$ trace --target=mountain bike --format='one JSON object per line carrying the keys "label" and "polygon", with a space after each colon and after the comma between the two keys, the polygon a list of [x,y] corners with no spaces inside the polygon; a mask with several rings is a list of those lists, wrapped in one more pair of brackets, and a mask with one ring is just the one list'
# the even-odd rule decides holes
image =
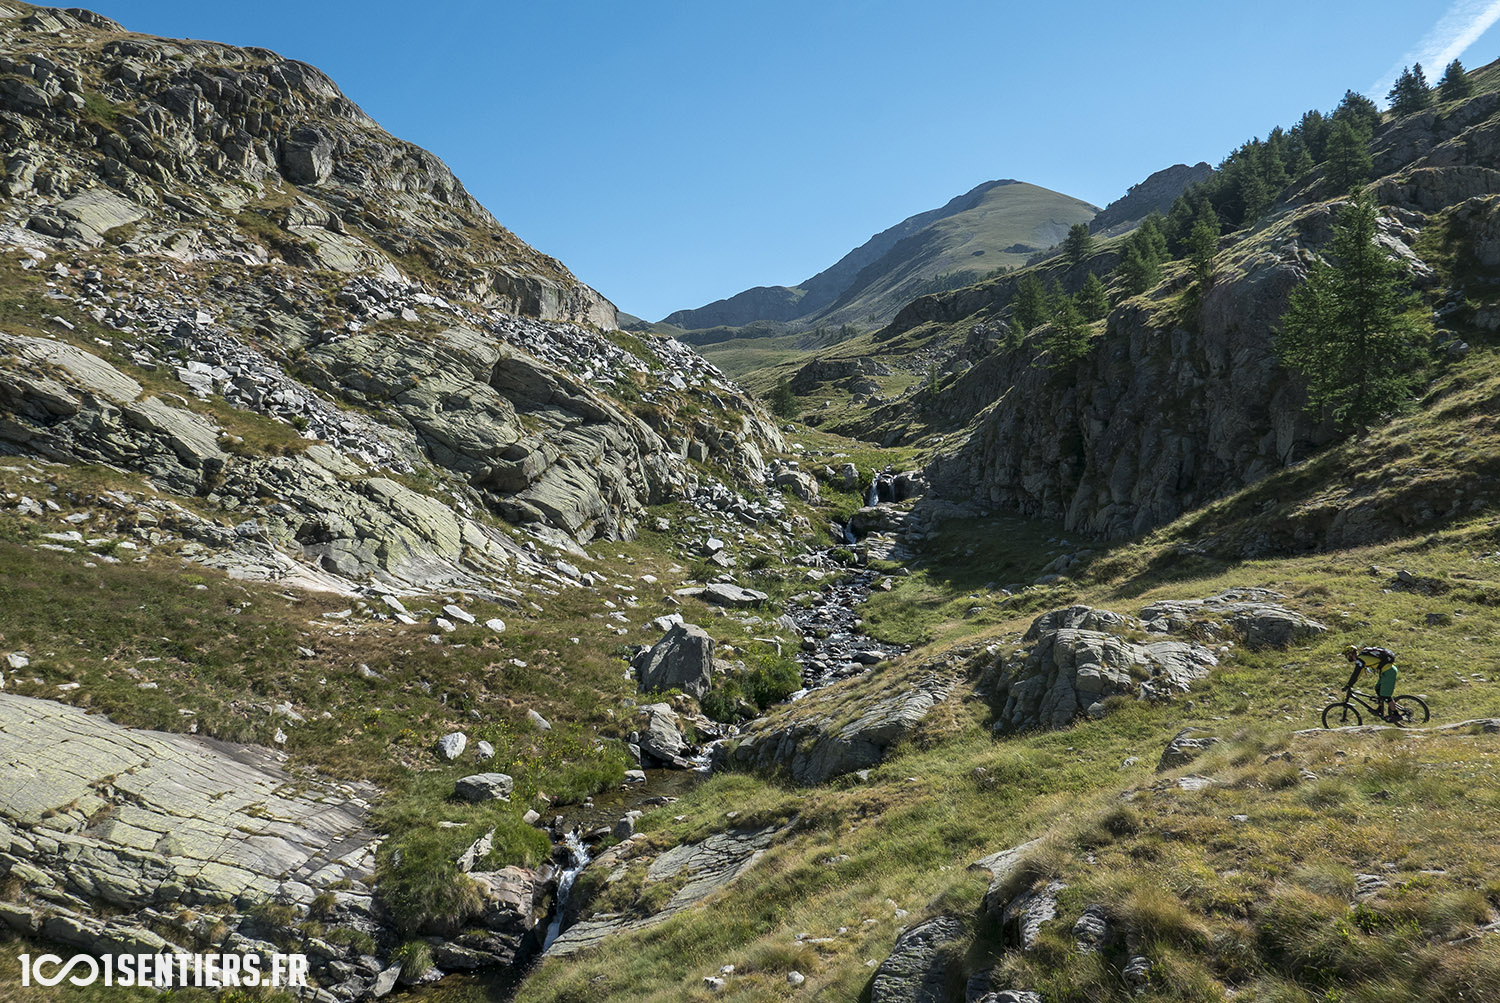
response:
{"label": "mountain bike", "polygon": [[1394,696],[1389,703],[1395,708],[1389,716],[1382,716],[1378,711],[1374,695],[1355,691],[1352,686],[1345,688],[1344,698],[1329,705],[1322,711],[1322,724],[1326,728],[1362,725],[1361,708],[1378,720],[1384,720],[1399,727],[1424,724],[1429,720],[1429,709],[1425,702],[1415,695],[1406,694]]}

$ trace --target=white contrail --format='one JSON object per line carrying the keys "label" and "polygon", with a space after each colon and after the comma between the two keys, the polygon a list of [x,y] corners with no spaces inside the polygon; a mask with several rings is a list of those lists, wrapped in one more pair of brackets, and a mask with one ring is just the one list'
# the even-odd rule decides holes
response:
{"label": "white contrail", "polygon": [[1402,69],[1421,62],[1430,83],[1435,83],[1448,63],[1458,57],[1500,19],[1500,0],[1457,0],[1415,47],[1409,50],[1380,78],[1371,85],[1370,96],[1381,102]]}

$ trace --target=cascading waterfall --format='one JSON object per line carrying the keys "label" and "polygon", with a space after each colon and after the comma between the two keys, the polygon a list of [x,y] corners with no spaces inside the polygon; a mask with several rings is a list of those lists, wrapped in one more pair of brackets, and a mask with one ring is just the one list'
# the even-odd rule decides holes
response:
{"label": "cascading waterfall", "polygon": [[878,477],[872,479],[866,498],[866,506],[873,506],[879,503]]}
{"label": "cascading waterfall", "polygon": [[568,862],[559,876],[552,916],[545,935],[541,951],[542,955],[547,952],[560,934],[564,920],[566,903],[576,878],[588,864],[591,858],[586,847],[580,839],[576,831],[570,831],[564,835],[563,845],[568,853]]}

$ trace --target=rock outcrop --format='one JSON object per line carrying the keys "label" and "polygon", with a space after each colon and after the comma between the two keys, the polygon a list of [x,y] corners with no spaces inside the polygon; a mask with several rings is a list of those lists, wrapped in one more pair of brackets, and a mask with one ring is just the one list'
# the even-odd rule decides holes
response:
{"label": "rock outcrop", "polygon": [[896,683],[886,675],[867,676],[841,685],[824,687],[753,722],[738,739],[714,749],[714,766],[787,774],[796,784],[816,785],[834,777],[880,764],[888,750],[915,733],[930,711],[948,695],[958,676],[957,659],[920,670]]}
{"label": "rock outcrop", "polygon": [[[65,705],[0,693],[0,865],[23,889],[0,913],[12,930],[97,954],[174,952],[199,946],[266,955],[282,949],[269,941],[293,933],[315,904],[330,903],[325,923],[381,938],[385,927],[372,898],[371,880],[378,837],[365,826],[366,800],[374,790],[302,781],[293,785],[274,753],[184,736],[127,729]],[[374,957],[320,938],[308,950],[315,980],[341,1000],[360,996],[382,969]]]}
{"label": "rock outcrop", "polygon": [[[1197,310],[1185,320],[1175,307],[1189,279],[1179,275],[1116,308],[1084,357],[1061,373],[1034,363],[1042,349],[1037,340],[983,357],[939,392],[891,403],[879,421],[888,442],[899,439],[917,402],[933,417],[968,425],[965,439],[935,461],[930,471],[936,492],[988,508],[1062,521],[1069,530],[1109,539],[1138,534],[1300,463],[1334,440],[1336,430],[1306,410],[1303,382],[1277,362],[1272,337],[1291,294],[1332,235],[1335,210],[1326,187],[1313,183],[1285,194],[1276,210],[1254,227],[1224,241]],[[1375,195],[1382,207],[1377,239],[1420,290],[1434,286],[1438,262],[1425,262],[1415,250],[1424,234],[1441,230],[1445,246],[1480,252],[1500,186],[1494,167],[1500,139],[1496,94],[1486,92],[1446,110],[1399,117],[1381,128],[1374,139]],[[1350,491],[1310,503],[1293,518],[1224,542],[1224,549],[1248,555],[1348,546],[1386,538],[1474,510],[1492,495],[1500,471],[1486,459],[1456,476],[1414,478],[1410,487],[1377,493]],[[1014,282],[1002,279],[911,303],[887,330],[893,334],[933,319],[959,331],[998,323],[1014,294]],[[1439,326],[1450,316],[1500,330],[1500,313],[1454,292],[1437,309]],[[1456,359],[1469,349],[1451,332],[1440,332],[1436,346]]]}
{"label": "rock outcrop", "polygon": [[221,552],[214,560],[240,573],[344,590],[374,583],[390,589],[469,587],[531,574],[547,579],[496,517],[557,542],[632,537],[647,505],[692,496],[701,485],[688,457],[719,466],[729,479],[761,484],[764,450],[781,445],[775,426],[720,373],[679,343],[654,337],[610,335],[614,309],[562,268],[503,230],[434,156],[386,135],[317,70],[263,50],[131,35],[106,18],[23,6],[0,24],[0,131],[11,150],[0,208],[0,244],[19,255],[2,267],[32,270],[45,313],[25,318],[29,331],[0,332],[0,450],[134,471],[177,494],[198,496],[225,515],[198,527],[197,542]]}
{"label": "rock outcrop", "polygon": [[565,955],[594,946],[610,935],[652,927],[724,889],[760,861],[782,830],[775,825],[753,829],[734,829],[709,836],[698,842],[681,844],[651,857],[642,854],[633,837],[603,853],[589,865],[606,885],[623,879],[633,871],[637,872],[643,889],[666,884],[674,888],[670,896],[643,915],[594,911],[586,901],[572,908],[578,919],[560,933],[547,955]]}
{"label": "rock outcrop", "polygon": [[948,989],[951,961],[948,952],[957,947],[965,932],[963,922],[952,916],[938,916],[910,928],[898,937],[890,955],[877,968],[871,986],[870,1003],[942,1003],[949,998]]}
{"label": "rock outcrop", "polygon": [[[997,711],[994,729],[1000,733],[1063,727],[1082,714],[1098,717],[1106,712],[1105,701],[1116,695],[1145,699],[1163,699],[1187,690],[1193,681],[1205,675],[1218,661],[1213,652],[1200,644],[1176,640],[1136,643],[1106,632],[1072,627],[1038,627],[1041,617],[1027,636],[1033,646],[1005,659],[997,671],[992,696]],[[1077,619],[1108,622],[1109,612],[1088,610]],[[1052,622],[1067,621],[1053,615]]]}

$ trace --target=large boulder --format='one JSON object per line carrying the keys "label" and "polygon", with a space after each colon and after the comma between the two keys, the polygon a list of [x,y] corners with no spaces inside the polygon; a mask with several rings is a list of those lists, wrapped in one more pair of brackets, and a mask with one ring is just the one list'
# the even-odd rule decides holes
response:
{"label": "large boulder", "polygon": [[888,958],[877,968],[871,987],[870,1003],[944,1003],[949,997],[949,974],[953,967],[949,952],[964,936],[964,924],[952,916],[938,916],[910,928],[899,936]]}
{"label": "large boulder", "polygon": [[713,638],[699,626],[680,622],[670,628],[663,638],[641,656],[637,665],[638,686],[644,692],[663,692],[675,688],[696,698],[702,698],[711,687],[715,645]]}
{"label": "large boulder", "polygon": [[495,800],[507,800],[514,789],[513,777],[503,773],[484,773],[464,777],[455,782],[455,796],[471,802],[479,802]]}
{"label": "large boulder", "polygon": [[1200,644],[1173,640],[1137,643],[1101,631],[1068,627],[1037,631],[1034,645],[1005,660],[994,686],[993,700],[998,709],[994,728],[997,734],[1065,726],[1084,713],[1096,716],[1104,712],[1107,698],[1120,695],[1159,700],[1184,691],[1218,662],[1212,651]]}
{"label": "large boulder", "polygon": [[1285,597],[1269,589],[1248,588],[1228,591],[1203,599],[1159,601],[1141,610],[1140,617],[1148,631],[1163,633],[1192,632],[1208,638],[1216,638],[1227,633],[1236,634],[1248,647],[1284,647],[1294,642],[1312,638],[1327,632],[1328,627],[1273,601]]}
{"label": "large boulder", "polygon": [[642,753],[643,765],[677,768],[690,768],[691,764],[686,757],[691,750],[681,731],[679,718],[667,703],[656,703],[641,708],[641,712],[647,716],[647,726],[631,737]]}
{"label": "large boulder", "polygon": [[880,764],[889,750],[914,733],[932,709],[948,695],[954,680],[949,672],[932,671],[892,686],[889,676],[863,677],[852,684],[825,687],[751,724],[737,743],[715,747],[715,765],[787,774],[798,784],[816,785],[834,777]]}

